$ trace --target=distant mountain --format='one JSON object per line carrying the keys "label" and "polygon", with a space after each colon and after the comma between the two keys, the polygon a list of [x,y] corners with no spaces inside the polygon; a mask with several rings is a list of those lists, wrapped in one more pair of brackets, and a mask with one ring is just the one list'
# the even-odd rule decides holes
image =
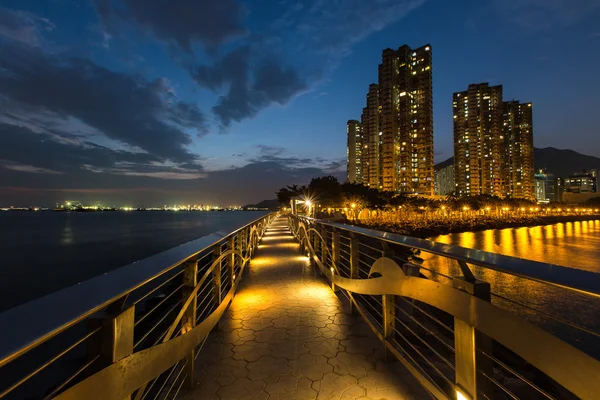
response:
{"label": "distant mountain", "polygon": [[[600,169],[600,158],[581,154],[575,151],[567,149],[557,149],[552,147],[542,148],[534,148],[534,164],[535,170],[544,169],[549,173],[551,173],[558,177],[566,177],[584,169]],[[454,159],[452,157],[434,166],[436,171],[449,165],[453,165]]]}
{"label": "distant mountain", "polygon": [[277,199],[273,199],[271,200],[264,200],[256,204],[247,205],[242,208],[262,208],[275,209],[280,207],[280,203]]}

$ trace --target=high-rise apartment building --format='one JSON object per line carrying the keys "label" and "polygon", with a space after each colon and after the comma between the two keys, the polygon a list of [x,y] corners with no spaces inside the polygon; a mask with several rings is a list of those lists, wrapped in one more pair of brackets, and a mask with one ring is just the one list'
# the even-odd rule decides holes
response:
{"label": "high-rise apartment building", "polygon": [[361,123],[356,120],[349,120],[347,123],[347,181],[353,183],[362,183],[362,142]]}
{"label": "high-rise apartment building", "polygon": [[362,142],[362,183],[375,188],[405,193],[434,195],[433,128],[432,83],[432,66],[431,45],[426,45],[414,50],[405,45],[396,50],[388,49],[383,51],[382,62],[379,66],[379,83],[370,85],[366,105],[361,116]]}
{"label": "high-rise apartment building", "polygon": [[361,162],[362,168],[362,183],[373,188],[382,188],[381,179],[382,160],[380,156],[381,144],[380,124],[381,114],[381,108],[379,104],[379,86],[376,84],[371,84],[366,99],[367,106],[363,110],[361,117],[362,145],[362,158]]}
{"label": "high-rise apartment building", "polygon": [[455,179],[457,192],[461,196],[488,195],[535,200],[532,125],[532,103],[521,103],[517,101],[503,102],[501,85],[491,86],[487,83],[469,85],[467,91],[454,93],[453,98]]}
{"label": "high-rise apartment building", "polygon": [[509,101],[504,103],[503,127],[506,147],[506,166],[507,196],[514,198],[521,198],[533,200],[536,198],[536,191],[534,177],[534,171],[532,117],[532,103],[520,103],[517,101]]}
{"label": "high-rise apartment building", "polygon": [[389,49],[383,50],[382,61],[379,67],[379,84],[380,104],[382,108],[381,128],[382,138],[382,175],[381,184],[383,189],[408,193],[432,195],[434,191],[433,126],[432,57],[432,50],[430,44],[414,49],[404,45],[396,50]]}
{"label": "high-rise apartment building", "polygon": [[504,175],[504,151],[502,85],[490,86],[486,83],[469,85],[467,91],[453,93],[454,146],[455,179],[457,194],[464,196],[487,194],[502,197],[506,194]]}

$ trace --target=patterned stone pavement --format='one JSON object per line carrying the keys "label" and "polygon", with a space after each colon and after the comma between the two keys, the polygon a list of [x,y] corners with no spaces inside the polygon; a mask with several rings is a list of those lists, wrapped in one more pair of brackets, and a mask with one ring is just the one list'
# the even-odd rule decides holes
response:
{"label": "patterned stone pavement", "polygon": [[298,245],[289,231],[285,218],[279,218],[271,225],[261,243],[255,257],[244,274],[236,296],[220,323],[220,330],[210,334],[196,362],[196,388],[179,397],[205,400],[222,399],[291,400],[329,399],[342,400],[385,400],[430,398],[400,363],[385,361],[383,346],[360,317],[350,315],[347,305],[338,298],[324,281],[309,264],[308,258],[300,254]]}

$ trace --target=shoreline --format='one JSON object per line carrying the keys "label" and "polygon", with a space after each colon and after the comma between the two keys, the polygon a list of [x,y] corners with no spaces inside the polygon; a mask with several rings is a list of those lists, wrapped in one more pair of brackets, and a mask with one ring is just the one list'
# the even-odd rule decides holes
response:
{"label": "shoreline", "polygon": [[359,222],[352,223],[357,226],[425,239],[431,239],[438,236],[456,233],[476,232],[481,231],[525,227],[530,227],[551,225],[560,223],[586,221],[600,220],[600,214],[593,215],[542,216],[516,216],[509,220],[481,216],[459,220],[440,220],[427,222],[421,221],[416,224],[412,221],[394,222],[375,221],[369,223]]}

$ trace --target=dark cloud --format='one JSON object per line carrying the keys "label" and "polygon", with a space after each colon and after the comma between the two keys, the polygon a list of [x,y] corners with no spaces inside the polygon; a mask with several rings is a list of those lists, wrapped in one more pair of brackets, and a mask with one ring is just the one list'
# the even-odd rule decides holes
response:
{"label": "dark cloud", "polygon": [[157,0],[152,1],[144,0],[92,0],[96,5],[98,12],[106,27],[110,30],[118,29],[113,20],[118,19],[125,21],[134,21],[144,29],[163,41],[175,44],[188,53],[192,51],[193,41],[198,41],[209,47],[216,47],[231,38],[245,34],[246,30],[242,23],[242,19],[245,13],[244,8],[237,0]]}
{"label": "dark cloud", "polygon": [[74,144],[54,140],[45,134],[36,133],[27,128],[18,126],[0,123],[0,155],[0,166],[11,170],[43,174],[52,173],[66,175],[78,171],[126,175],[142,175],[161,178],[189,179],[203,175],[202,168],[199,164],[172,164],[159,157],[146,153],[138,153],[113,149],[93,143],[85,142]]}
{"label": "dark cloud", "polygon": [[256,147],[259,149],[259,153],[262,155],[276,156],[281,154],[287,150],[283,147],[266,145],[258,145]]}
{"label": "dark cloud", "polygon": [[218,93],[223,86],[229,87],[227,93],[219,98],[218,104],[213,107],[213,111],[217,117],[222,127],[226,128],[234,121],[239,121],[256,116],[259,112],[274,103],[281,105],[287,104],[293,97],[307,89],[308,85],[294,68],[283,66],[280,60],[270,57],[263,57],[257,62],[253,59],[254,55],[249,46],[244,46],[236,49],[227,54],[211,66],[203,65],[193,71],[193,76],[197,83],[202,86]]}
{"label": "dark cloud", "polygon": [[40,44],[42,31],[52,30],[54,26],[49,20],[38,17],[30,13],[23,11],[9,9],[0,7],[0,37],[4,36],[13,40],[27,44],[32,46],[36,46]]}
{"label": "dark cloud", "polygon": [[139,76],[132,76],[111,71],[85,59],[68,59],[47,55],[33,48],[6,44],[0,54],[0,93],[13,102],[26,105],[34,114],[50,113],[61,119],[73,118],[95,129],[111,139],[137,147],[153,155],[176,162],[193,162],[198,157],[185,149],[192,141],[185,129],[201,134],[206,133],[205,118],[196,105],[176,101],[166,80],[160,79],[149,81]]}

